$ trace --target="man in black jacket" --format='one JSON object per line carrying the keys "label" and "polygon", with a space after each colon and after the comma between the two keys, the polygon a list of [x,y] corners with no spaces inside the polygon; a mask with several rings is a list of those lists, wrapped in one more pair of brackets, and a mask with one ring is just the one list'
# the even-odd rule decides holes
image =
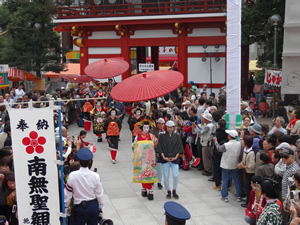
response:
{"label": "man in black jacket", "polygon": [[[213,162],[213,170],[215,185],[213,188],[220,191],[221,189],[222,171],[220,164],[222,156],[222,152],[218,152],[214,146],[213,153],[213,158],[212,156]],[[226,121],[222,119],[221,118],[218,122],[218,127],[215,133],[218,143],[221,145],[227,142],[228,142],[228,134],[225,132],[226,128]]]}
{"label": "man in black jacket", "polygon": [[173,198],[178,199],[179,197],[176,191],[178,183],[179,167],[179,155],[184,153],[184,151],[180,136],[179,134],[174,132],[175,128],[175,125],[173,121],[169,120],[166,124],[167,132],[159,135],[159,139],[156,150],[156,153],[160,154],[162,158],[162,163],[165,189],[166,189],[168,193],[166,197],[169,199],[171,198],[171,191],[169,183],[169,177],[170,169],[172,169],[173,183],[173,190],[172,192]]}

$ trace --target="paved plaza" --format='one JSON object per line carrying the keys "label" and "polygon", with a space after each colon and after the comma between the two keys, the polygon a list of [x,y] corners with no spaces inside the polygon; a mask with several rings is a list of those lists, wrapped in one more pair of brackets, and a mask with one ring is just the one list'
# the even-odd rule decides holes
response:
{"label": "paved plaza", "polygon": [[[161,225],[165,224],[164,219],[165,219],[163,206],[166,201],[166,190],[158,190],[156,183],[154,186],[154,201],[149,201],[148,199],[141,196],[141,185],[132,182],[133,166],[133,154],[131,148],[131,133],[126,122],[126,117],[123,122],[123,128],[121,132],[121,140],[119,143],[119,150],[117,156],[117,164],[112,164],[108,148],[108,144],[105,142],[98,143],[96,137],[92,131],[88,132],[86,141],[95,143],[97,150],[94,156],[94,162],[93,167],[97,168],[101,178],[104,189],[104,217],[112,219],[115,225]],[[220,192],[213,189],[214,182],[209,182],[208,177],[204,176],[196,169],[191,169],[187,171],[180,169],[179,174],[179,183],[177,191],[180,200],[171,199],[181,204],[191,213],[191,219],[185,224],[190,225],[245,225],[244,218],[244,208],[240,207],[241,202],[236,202],[236,199],[232,193],[229,194],[229,204],[220,200]],[[77,136],[82,128],[78,128],[76,124],[69,127],[69,134]],[[172,182],[170,184],[172,188]]]}

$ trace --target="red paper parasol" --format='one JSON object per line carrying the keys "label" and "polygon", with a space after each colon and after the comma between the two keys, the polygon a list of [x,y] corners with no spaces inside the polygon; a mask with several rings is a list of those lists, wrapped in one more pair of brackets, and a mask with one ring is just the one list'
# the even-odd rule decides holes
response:
{"label": "red paper parasol", "polygon": [[124,60],[117,58],[108,58],[110,59],[99,60],[88,65],[84,70],[85,74],[89,76],[97,79],[101,79],[110,78],[120,75],[125,72],[129,69],[129,63]]}
{"label": "red paper parasol", "polygon": [[116,100],[123,102],[134,102],[143,101],[159,97],[171,92],[177,88],[181,85],[184,79],[183,75],[179,72],[170,70],[156,70],[158,71],[147,72],[133,76],[124,80],[119,83],[112,89],[111,93],[111,97]]}
{"label": "red paper parasol", "polygon": [[75,76],[66,76],[62,75],[61,77],[68,81],[75,83],[91,82],[89,81],[95,82],[95,80],[94,79],[90,77],[85,75]]}

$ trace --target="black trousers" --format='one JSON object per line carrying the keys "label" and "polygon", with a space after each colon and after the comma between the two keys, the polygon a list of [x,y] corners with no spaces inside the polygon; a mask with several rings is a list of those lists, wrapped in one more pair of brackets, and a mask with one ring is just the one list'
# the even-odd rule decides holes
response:
{"label": "black trousers", "polygon": [[196,144],[198,155],[199,159],[200,157],[200,162],[198,166],[198,168],[202,169],[204,168],[203,163],[202,150],[202,146],[200,142],[200,138],[199,137]]}
{"label": "black trousers", "polygon": [[193,143],[191,144],[192,152],[195,158],[199,157],[199,153],[197,147],[197,145]]}
{"label": "black trousers", "polygon": [[246,184],[246,174],[245,169],[240,169],[239,171],[240,183],[241,193],[241,197],[247,197]]}
{"label": "black trousers", "polygon": [[212,157],[213,167],[213,175],[215,183],[216,186],[220,186],[221,185],[222,175],[222,170],[220,166],[222,155],[222,154],[214,152]]}

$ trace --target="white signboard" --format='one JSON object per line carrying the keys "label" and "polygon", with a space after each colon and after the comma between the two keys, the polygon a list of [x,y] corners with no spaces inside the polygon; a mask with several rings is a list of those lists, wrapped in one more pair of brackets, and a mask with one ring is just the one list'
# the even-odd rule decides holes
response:
{"label": "white signboard", "polygon": [[272,86],[280,87],[281,86],[282,78],[282,71],[270,70],[266,70],[265,73],[265,78],[264,83],[269,85]]}
{"label": "white signboard", "polygon": [[16,187],[18,206],[18,218],[20,224],[34,224],[38,225],[43,224],[51,225],[59,224],[59,206],[58,177],[57,166],[55,162],[56,158],[56,151],[54,131],[53,113],[53,109],[48,107],[46,108],[8,109],[10,117],[11,125],[12,144],[14,157],[14,167],[16,183]]}
{"label": "white signboard", "polygon": [[227,74],[226,97],[227,112],[230,116],[230,129],[235,129],[236,114],[240,114],[240,108],[241,86],[241,9],[242,1],[236,0],[227,0],[227,49],[226,53],[227,65]]}
{"label": "white signboard", "polygon": [[9,70],[9,65],[7,64],[0,64],[0,72],[8,72]]}
{"label": "white signboard", "polygon": [[140,62],[139,67],[139,71],[142,72],[154,71],[154,64],[141,64]]}

